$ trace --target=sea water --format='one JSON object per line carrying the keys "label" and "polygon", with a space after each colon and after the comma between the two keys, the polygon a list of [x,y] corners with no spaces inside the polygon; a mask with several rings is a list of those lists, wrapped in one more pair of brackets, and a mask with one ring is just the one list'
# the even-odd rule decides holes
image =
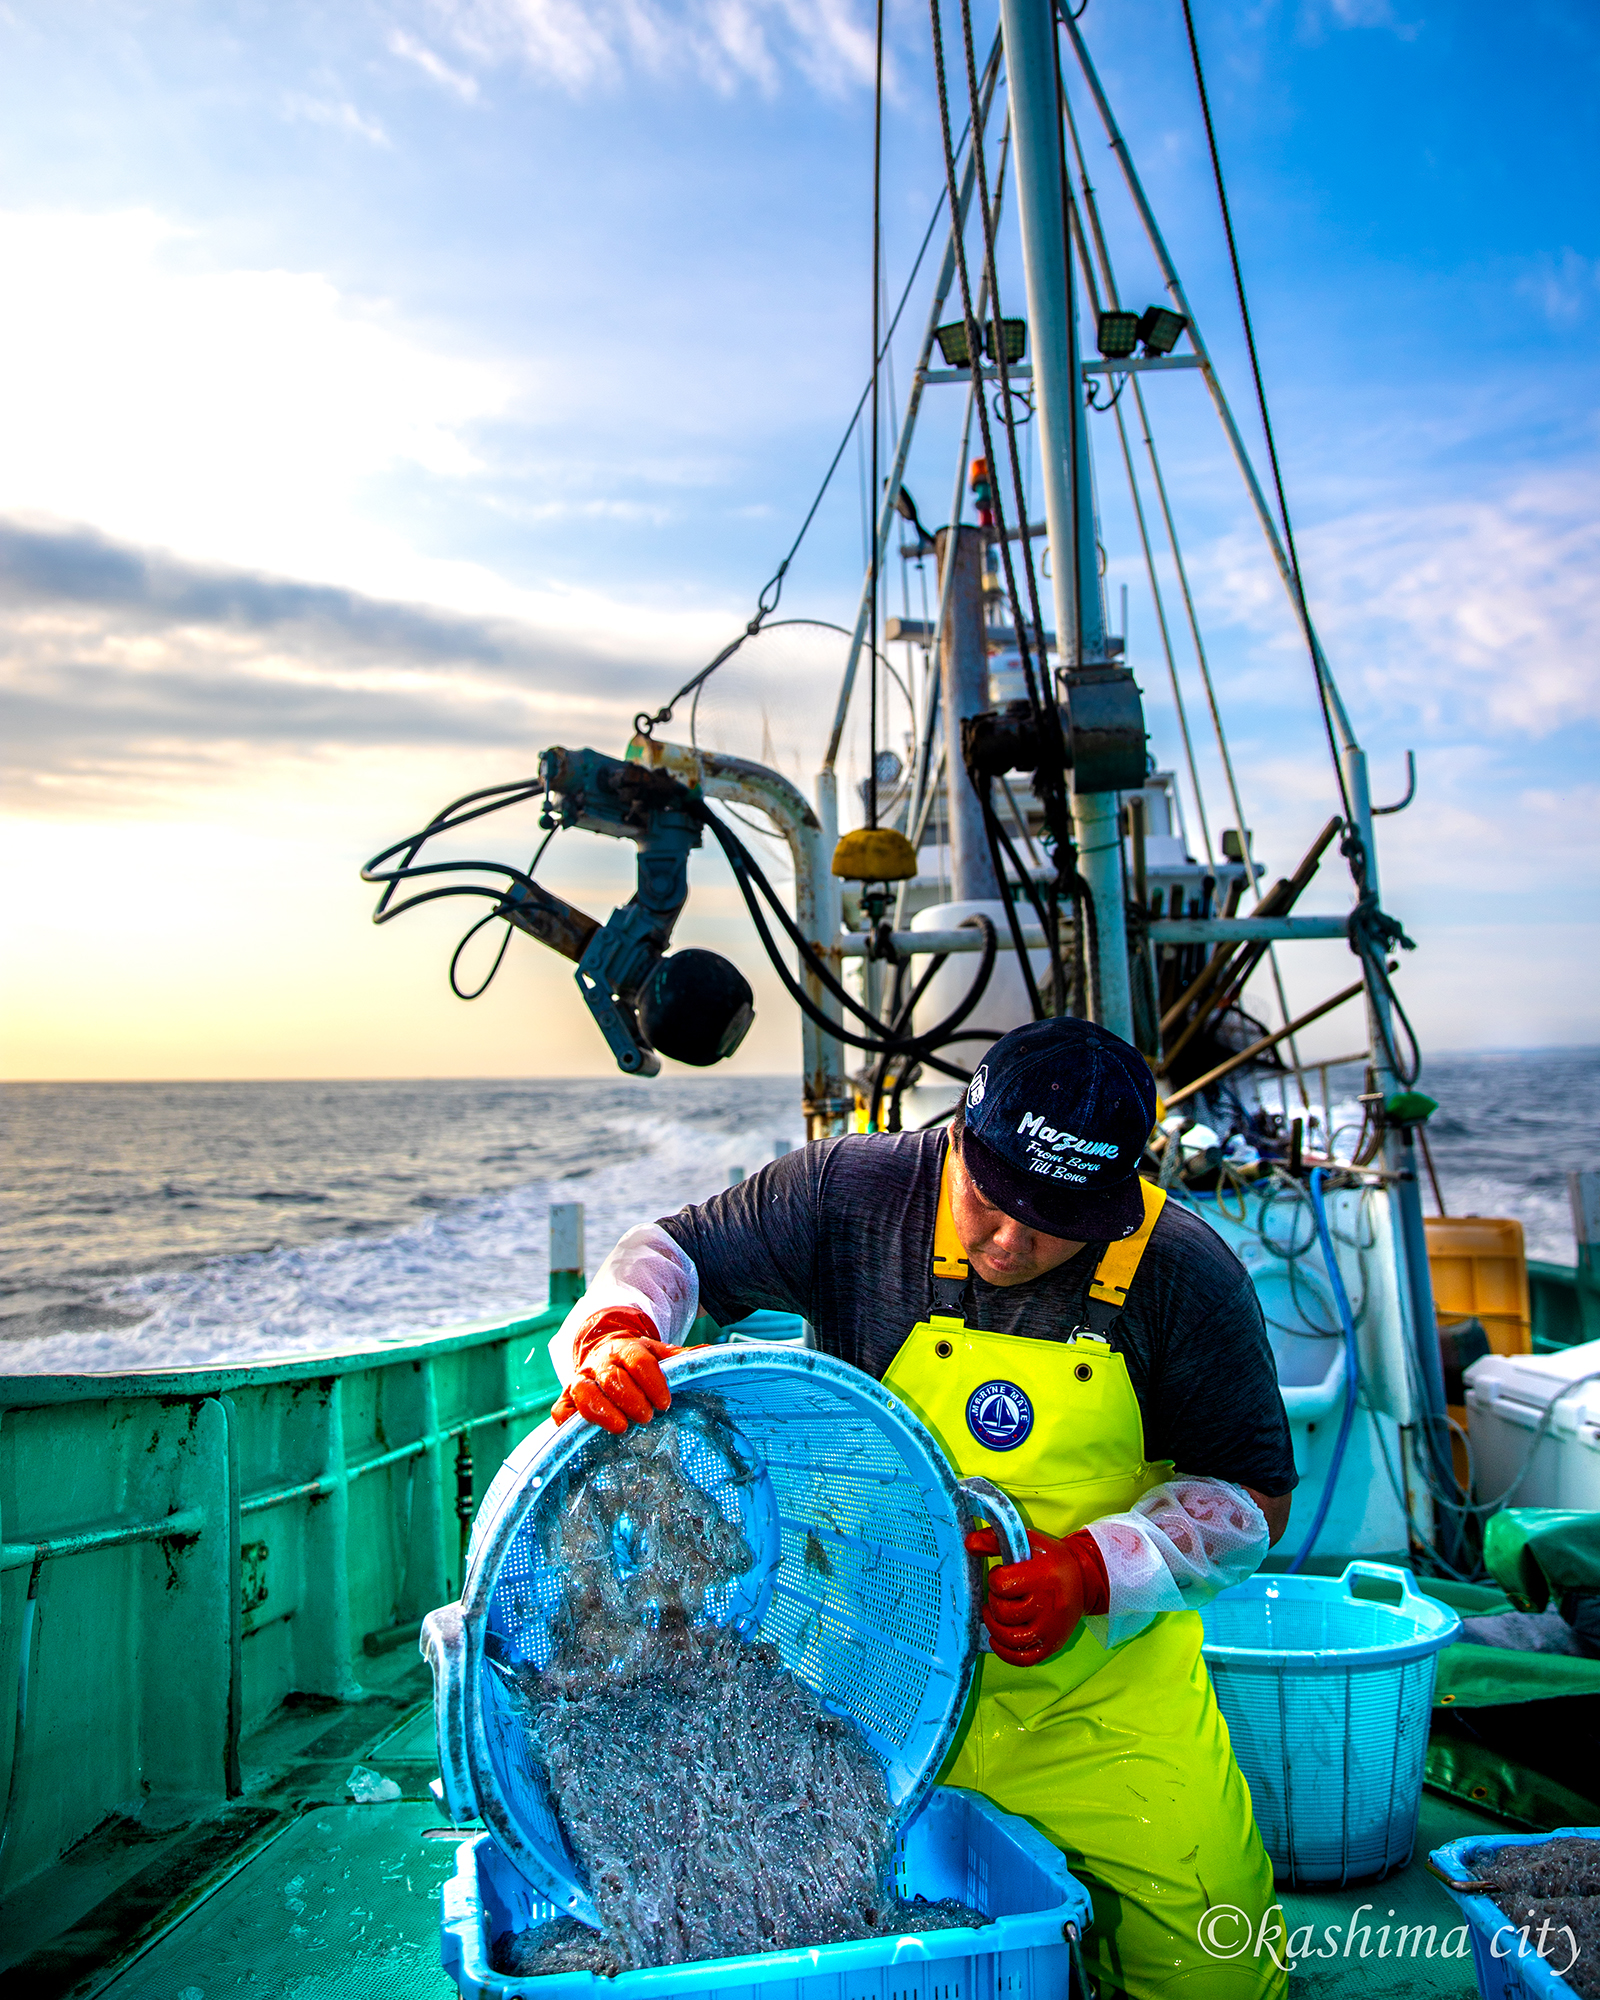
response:
{"label": "sea water", "polygon": [[403,1342],[425,1332],[502,1322],[544,1309],[551,1203],[583,1203],[591,1272],[624,1229],[720,1191],[741,1168],[750,1173],[803,1137],[797,1079],[717,1079],[63,1084],[10,1084],[3,1088],[6,1207],[0,1227],[0,1372],[76,1371],[250,1360]]}
{"label": "sea water", "polygon": [[[248,1360],[406,1341],[419,1333],[527,1316],[545,1304],[551,1202],[584,1203],[591,1271],[624,1228],[707,1197],[802,1139],[798,1078],[712,1076],[648,1080],[10,1084],[1,1092],[7,1197],[0,1233],[0,1372],[74,1371]],[[1565,1173],[1600,1163],[1600,1049],[1435,1057],[1421,1080],[1442,1105],[1429,1129],[1449,1210],[1520,1217],[1531,1256],[1574,1261]],[[1358,1071],[1337,1069],[1329,1080],[1336,1127],[1361,1089]]]}

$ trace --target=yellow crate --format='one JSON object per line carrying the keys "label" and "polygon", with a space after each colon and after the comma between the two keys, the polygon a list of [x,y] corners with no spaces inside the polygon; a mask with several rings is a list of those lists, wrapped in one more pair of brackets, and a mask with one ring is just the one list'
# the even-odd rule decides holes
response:
{"label": "yellow crate", "polygon": [[1426,1217],[1425,1226],[1436,1313],[1441,1324],[1473,1316],[1482,1322],[1493,1352],[1506,1356],[1531,1352],[1531,1312],[1523,1227],[1516,1218]]}

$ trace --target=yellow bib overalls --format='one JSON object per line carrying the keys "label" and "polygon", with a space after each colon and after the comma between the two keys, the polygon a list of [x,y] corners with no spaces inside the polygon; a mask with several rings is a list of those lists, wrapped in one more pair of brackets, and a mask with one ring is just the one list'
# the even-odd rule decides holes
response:
{"label": "yellow bib overalls", "polygon": [[[1272,1873],[1201,1655],[1201,1622],[1195,1612],[1159,1614],[1138,1636],[1108,1651],[1081,1624],[1065,1648],[1042,1664],[1019,1669],[985,1653],[963,1729],[941,1777],[1028,1819],[1061,1850],[1092,1896],[1095,1916],[1084,1950],[1103,2000],[1237,2000],[1286,1994],[1287,1978],[1268,1952],[1227,1961],[1207,1955],[1197,1936],[1207,1909],[1228,1904],[1247,1913],[1253,1935],[1273,1902]],[[985,1475],[1009,1494],[1034,1530],[1059,1538],[1131,1504],[1172,1475],[1171,1463],[1146,1464],[1142,1418],[1123,1357],[1085,1328],[1063,1343],[972,1329],[960,1315],[969,1270],[951,1213],[947,1150],[935,1234],[933,1315],[913,1328],[882,1379],[937,1437],[960,1476]],[[1106,1328],[1121,1306],[1166,1196],[1144,1181],[1145,1218],[1137,1234],[1109,1247],[1091,1283],[1092,1310]]]}

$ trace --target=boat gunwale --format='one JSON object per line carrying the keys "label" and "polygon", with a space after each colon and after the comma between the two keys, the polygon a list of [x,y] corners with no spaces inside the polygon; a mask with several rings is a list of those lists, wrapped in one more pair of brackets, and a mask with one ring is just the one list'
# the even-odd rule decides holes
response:
{"label": "boat gunwale", "polygon": [[191,1398],[213,1395],[260,1384],[320,1380],[410,1361],[420,1362],[511,1339],[546,1332],[564,1316],[568,1305],[558,1301],[537,1314],[489,1326],[451,1329],[410,1341],[300,1356],[292,1355],[226,1367],[204,1362],[176,1368],[26,1375],[0,1374],[0,1407],[39,1407],[62,1403],[135,1397]]}

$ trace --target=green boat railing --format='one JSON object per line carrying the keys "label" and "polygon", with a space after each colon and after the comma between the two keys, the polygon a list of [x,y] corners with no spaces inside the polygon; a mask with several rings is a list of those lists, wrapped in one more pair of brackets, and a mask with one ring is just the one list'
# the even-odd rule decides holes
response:
{"label": "green boat railing", "polygon": [[0,1885],[13,1892],[130,1801],[193,1814],[240,1794],[240,1742],[290,1695],[356,1700],[362,1659],[413,1643],[421,1616],[458,1593],[474,1501],[503,1458],[547,1413],[558,1388],[545,1346],[584,1284],[581,1270],[554,1270],[545,1311],[500,1325],[445,1333],[381,1349],[239,1367],[198,1367],[122,1374],[0,1378],[0,1687],[17,1689],[13,1728],[0,1727],[0,1794],[6,1799]]}
{"label": "green boat railing", "polygon": [[1533,1351],[1546,1353],[1600,1338],[1600,1274],[1591,1264],[1563,1265],[1529,1258],[1527,1267],[1529,1284]]}

